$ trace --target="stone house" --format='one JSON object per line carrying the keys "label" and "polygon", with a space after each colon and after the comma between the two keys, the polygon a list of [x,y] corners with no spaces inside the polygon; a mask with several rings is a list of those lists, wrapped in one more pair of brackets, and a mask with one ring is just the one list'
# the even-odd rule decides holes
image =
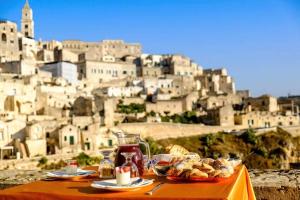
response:
{"label": "stone house", "polygon": [[132,97],[136,96],[140,93],[142,92],[143,88],[139,86],[127,86],[125,87],[109,87],[107,90],[107,95],[110,97]]}
{"label": "stone house", "polygon": [[156,113],[160,113],[162,115],[169,115],[180,114],[186,111],[185,108],[185,99],[181,98],[177,99],[165,100],[159,100],[154,103],[147,102],[146,105],[146,112],[149,113],[152,111]]}
{"label": "stone house", "polygon": [[214,108],[207,111],[207,115],[205,118],[205,124],[211,125],[224,126],[234,126],[234,111],[232,107],[232,105],[224,105],[226,106],[218,107]]}
{"label": "stone house", "polygon": [[262,111],[273,112],[277,112],[279,109],[277,101],[277,98],[269,95],[262,95],[262,96],[254,98],[251,97],[244,100],[244,105],[245,105],[247,110],[251,112],[252,111]]}
{"label": "stone house", "polygon": [[77,65],[67,62],[54,62],[52,63],[48,63],[41,67],[40,66],[40,70],[42,70],[47,71],[52,73],[52,77],[61,77],[67,80],[69,83],[76,84],[78,80],[77,67]]}
{"label": "stone house", "polygon": [[81,149],[81,139],[80,130],[75,126],[68,124],[69,125],[64,125],[59,129],[57,133],[58,141],[58,147],[60,151],[60,152],[64,153],[79,152]]}
{"label": "stone house", "polygon": [[241,104],[242,102],[242,100],[240,96],[233,94],[225,94],[227,95],[223,95],[209,96],[201,98],[199,101],[200,104],[203,109],[208,110],[224,106],[229,105]]}
{"label": "stone house", "polygon": [[1,46],[0,53],[0,63],[2,62],[6,62],[18,60],[20,57],[19,49],[17,24],[16,23],[4,20],[0,20],[0,42]]}
{"label": "stone house", "polygon": [[120,79],[128,77],[136,77],[136,65],[133,63],[119,61],[117,62],[109,62],[97,61],[83,60],[78,63],[78,64],[79,79],[85,79],[95,84],[98,84],[102,82],[105,82],[116,79]]}
{"label": "stone house", "polygon": [[32,123],[34,122],[29,122],[31,123],[27,123],[26,130],[25,128],[26,136],[25,142],[27,151],[29,157],[31,157],[39,155],[39,156],[43,156],[47,154],[47,148],[45,131],[43,128],[43,126],[38,122]]}
{"label": "stone house", "polygon": [[237,112],[234,117],[235,123],[237,125],[241,125],[247,128],[266,128],[280,126],[296,126],[300,125],[299,116],[291,115],[288,116],[280,114],[281,113],[262,111],[254,111],[252,112],[247,112],[249,113],[241,112],[242,113]]}
{"label": "stone house", "polygon": [[226,69],[222,68],[223,69],[209,69],[203,70],[203,73],[195,78],[195,80],[199,80],[201,83],[201,90],[205,90],[201,93],[208,95],[222,94],[227,93],[225,94],[235,93],[235,85],[234,81],[231,76],[229,76]]}

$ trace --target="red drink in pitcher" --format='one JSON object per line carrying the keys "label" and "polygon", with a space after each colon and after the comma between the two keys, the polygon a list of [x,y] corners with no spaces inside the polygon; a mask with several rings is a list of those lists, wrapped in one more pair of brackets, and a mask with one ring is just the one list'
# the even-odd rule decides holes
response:
{"label": "red drink in pitcher", "polygon": [[139,172],[140,177],[141,176],[143,175],[144,168],[144,164],[143,155],[140,149],[139,144],[127,144],[123,145],[119,145],[115,160],[115,166],[122,166],[126,161],[125,157],[121,154],[124,153],[130,153],[134,152],[135,153],[132,158],[133,164],[134,162],[137,167]]}
{"label": "red drink in pitcher", "polygon": [[113,134],[117,135],[119,144],[115,160],[115,167],[122,166],[126,161],[125,157],[121,154],[124,153],[134,153],[133,157],[132,158],[133,163],[137,166],[138,170],[140,176],[142,176],[144,171],[144,161],[143,154],[140,149],[139,144],[143,144],[146,148],[146,151],[148,159],[150,159],[150,152],[148,143],[145,142],[141,140],[140,136],[135,134],[127,134],[120,132],[119,133],[115,133]]}

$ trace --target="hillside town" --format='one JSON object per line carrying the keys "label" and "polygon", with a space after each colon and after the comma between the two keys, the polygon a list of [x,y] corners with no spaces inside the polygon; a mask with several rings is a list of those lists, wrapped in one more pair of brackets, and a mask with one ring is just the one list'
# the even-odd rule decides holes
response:
{"label": "hillside town", "polygon": [[[119,128],[125,124],[137,133],[143,134],[142,130],[135,128],[137,124],[154,127],[164,124],[191,124],[205,128],[216,127],[220,130],[229,131],[248,129],[262,129],[276,127],[295,127],[300,125],[299,114],[300,97],[295,96],[278,98],[267,94],[257,97],[252,97],[249,90],[236,90],[235,82],[225,68],[204,68],[185,55],[175,54],[147,54],[142,51],[142,46],[138,43],[128,43],[121,40],[104,40],[97,42],[86,42],[78,40],[51,41],[35,40],[33,12],[27,0],[22,10],[21,28],[18,28],[17,23],[6,20],[0,20],[0,154],[0,159],[18,159],[57,154],[72,153],[84,151],[95,151],[103,148],[112,147],[118,142],[112,131]],[[163,132],[159,134],[173,134]]]}

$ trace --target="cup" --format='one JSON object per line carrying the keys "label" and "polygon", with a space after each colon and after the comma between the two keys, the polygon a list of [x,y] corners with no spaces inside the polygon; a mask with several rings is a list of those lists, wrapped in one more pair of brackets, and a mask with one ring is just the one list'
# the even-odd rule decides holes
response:
{"label": "cup", "polygon": [[67,165],[65,169],[66,173],[69,174],[75,174],[77,173],[78,165],[77,161],[75,160],[67,160]]}
{"label": "cup", "polygon": [[116,179],[117,185],[121,185],[121,186],[125,185],[129,185],[131,183],[130,172],[130,167],[128,166],[119,166],[121,167],[117,167],[115,168],[116,174]]}

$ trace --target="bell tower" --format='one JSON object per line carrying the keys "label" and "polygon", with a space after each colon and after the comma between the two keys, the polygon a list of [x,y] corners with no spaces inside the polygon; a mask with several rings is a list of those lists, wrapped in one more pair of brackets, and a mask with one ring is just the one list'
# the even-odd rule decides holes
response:
{"label": "bell tower", "polygon": [[30,38],[34,38],[34,27],[33,14],[32,10],[29,5],[28,0],[26,0],[25,4],[22,10],[21,30],[22,34],[26,37]]}

